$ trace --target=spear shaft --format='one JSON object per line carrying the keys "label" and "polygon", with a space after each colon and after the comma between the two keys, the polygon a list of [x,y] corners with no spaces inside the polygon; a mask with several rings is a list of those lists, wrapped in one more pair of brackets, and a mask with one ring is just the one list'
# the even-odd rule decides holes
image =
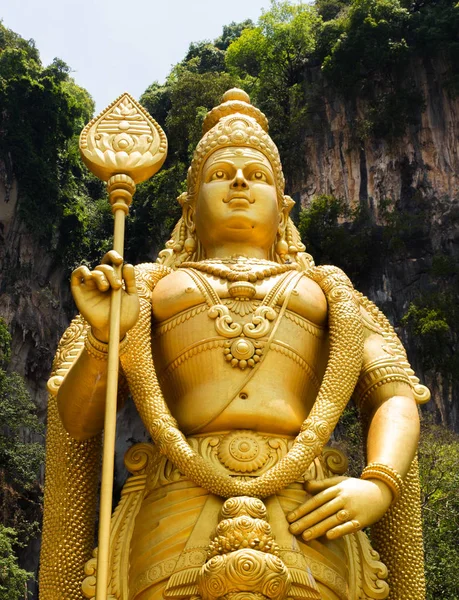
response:
{"label": "spear shaft", "polygon": [[[122,288],[111,290],[107,378],[102,467],[99,526],[99,543],[97,561],[96,600],[106,600],[108,587],[109,571],[110,530],[112,507],[116,429],[117,398],[119,374],[119,357],[120,327]],[[123,257],[124,248],[125,219],[129,209],[135,189],[134,181],[125,175],[118,175],[111,178],[107,183],[112,211],[114,215],[114,226],[113,249]],[[117,278],[122,281],[122,264],[114,267]]]}

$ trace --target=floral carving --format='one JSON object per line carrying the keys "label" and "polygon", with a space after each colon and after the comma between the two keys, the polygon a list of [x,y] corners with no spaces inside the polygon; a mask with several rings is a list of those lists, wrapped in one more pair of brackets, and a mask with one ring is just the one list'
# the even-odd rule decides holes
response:
{"label": "floral carving", "polygon": [[222,464],[234,471],[242,473],[249,473],[255,471],[263,466],[267,461],[270,455],[269,446],[267,442],[263,437],[252,431],[234,431],[227,435],[221,442],[218,452],[218,456]]}
{"label": "floral carving", "polygon": [[90,122],[83,130],[80,137],[80,147],[83,159],[95,174],[105,181],[117,173],[124,173],[132,177],[135,182],[143,181],[158,171],[166,158],[167,148],[167,140],[163,131],[156,121],[128,94],[123,94],[101,114]]}

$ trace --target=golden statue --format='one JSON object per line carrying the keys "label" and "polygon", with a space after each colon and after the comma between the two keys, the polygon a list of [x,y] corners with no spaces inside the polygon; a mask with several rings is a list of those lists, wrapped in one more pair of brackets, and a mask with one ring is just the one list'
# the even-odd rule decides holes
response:
{"label": "golden statue", "polygon": [[[358,600],[362,599],[423,600],[425,596],[416,450],[419,436],[418,402],[427,401],[430,395],[411,370],[404,350],[389,322],[369,299],[354,290],[347,276],[335,266],[315,266],[289,216],[293,201],[284,194],[284,179],[277,149],[267,132],[267,120],[243,91],[235,89],[224,94],[223,103],[209,112],[188,173],[187,192],[178,197],[184,212],[156,263],[121,267],[122,258],[112,250],[93,272],[82,265],[72,275],[72,292],[80,312],[61,339],[50,384],[45,505],[40,585],[41,600],[74,600],[94,597],[97,572],[93,541],[107,370],[108,317],[111,289],[121,293],[119,406],[129,390],[153,443],[133,445],[124,460],[130,473],[111,521],[108,596],[111,600],[279,600],[288,599]],[[352,395],[365,423],[367,465],[359,479],[346,477],[346,457],[326,444]],[[362,529],[371,526],[372,546]]]}

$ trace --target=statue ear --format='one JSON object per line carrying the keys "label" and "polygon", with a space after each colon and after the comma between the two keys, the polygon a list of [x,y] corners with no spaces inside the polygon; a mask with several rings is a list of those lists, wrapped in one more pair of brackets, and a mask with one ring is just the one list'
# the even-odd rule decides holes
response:
{"label": "statue ear", "polygon": [[279,237],[284,238],[287,225],[288,217],[288,216],[283,209],[279,214],[279,218],[278,233]]}
{"label": "statue ear", "polygon": [[187,227],[189,232],[192,233],[195,231],[194,214],[194,207],[193,205],[189,203],[185,203],[183,206],[183,212],[182,216],[185,223]]}

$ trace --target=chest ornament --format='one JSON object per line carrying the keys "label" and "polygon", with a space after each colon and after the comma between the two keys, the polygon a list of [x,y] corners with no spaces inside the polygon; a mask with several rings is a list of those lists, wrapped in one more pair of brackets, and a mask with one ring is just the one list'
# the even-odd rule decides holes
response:
{"label": "chest ornament", "polygon": [[[224,359],[233,366],[243,370],[248,367],[252,368],[261,360],[265,344],[262,338],[266,338],[272,331],[277,315],[274,307],[285,292],[292,280],[299,273],[295,265],[280,265],[266,261],[253,261],[242,257],[238,257],[225,264],[222,260],[216,263],[212,261],[188,262],[181,265],[194,281],[209,306],[208,315],[214,322],[215,329],[218,335],[227,339],[224,346]],[[256,290],[254,283],[279,274],[286,274],[276,282],[257,308],[249,301],[254,297]],[[232,300],[228,306],[224,304],[216,292],[201,272],[228,280],[230,284],[228,290]],[[230,313],[233,301],[236,314],[253,315],[248,323],[237,322]],[[260,270],[252,271],[254,264],[263,266]]]}

